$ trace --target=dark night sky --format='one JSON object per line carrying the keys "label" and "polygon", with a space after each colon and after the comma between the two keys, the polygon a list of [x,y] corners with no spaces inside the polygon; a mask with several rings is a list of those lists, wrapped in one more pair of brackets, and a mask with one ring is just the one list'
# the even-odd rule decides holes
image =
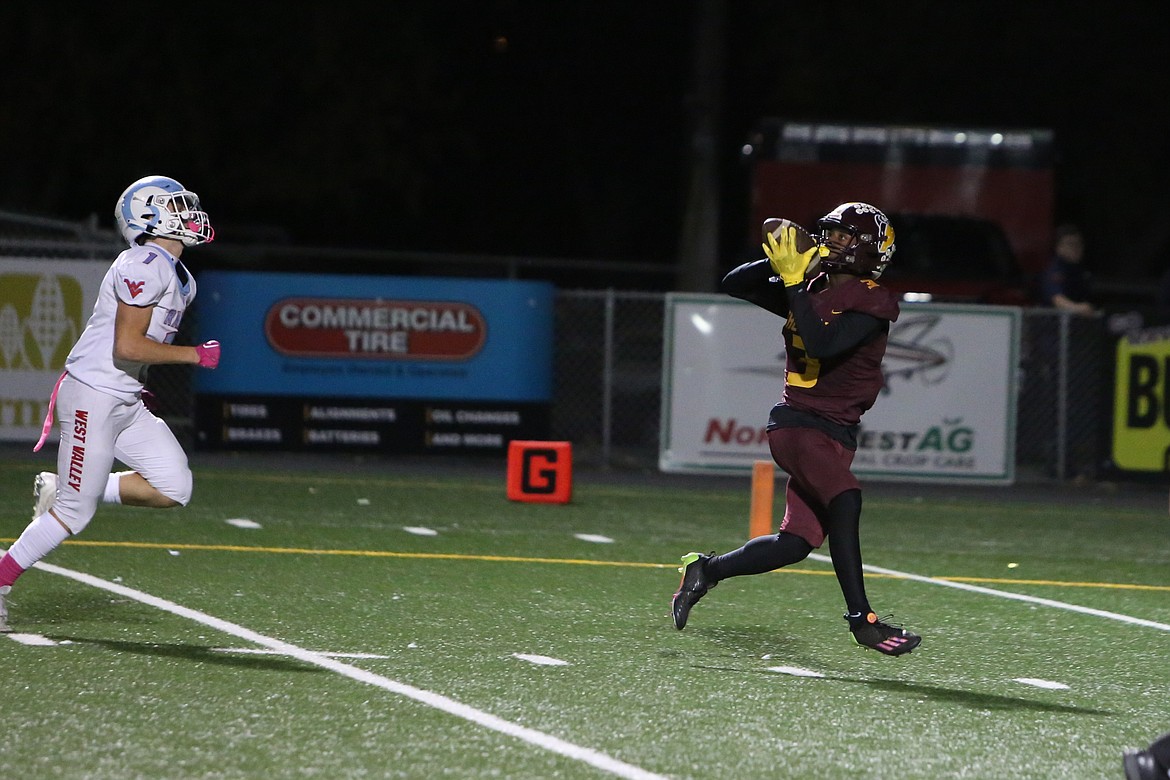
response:
{"label": "dark night sky", "polygon": [[[115,196],[133,179],[149,173],[169,174],[199,192],[225,242],[259,227],[277,229],[299,244],[672,263],[678,255],[690,160],[696,2],[485,0],[473,2],[187,5],[163,5],[3,3],[0,17],[0,209],[80,220],[93,213],[109,225]],[[719,132],[723,254],[735,254],[747,229],[747,182],[737,151],[758,119],[774,115],[806,120],[1054,130],[1058,152],[1057,217],[1083,222],[1089,235],[1090,265],[1100,276],[1155,275],[1170,261],[1170,203],[1164,109],[1170,79],[1158,35],[1146,31],[1163,4],[1151,2],[899,3],[727,0]]]}

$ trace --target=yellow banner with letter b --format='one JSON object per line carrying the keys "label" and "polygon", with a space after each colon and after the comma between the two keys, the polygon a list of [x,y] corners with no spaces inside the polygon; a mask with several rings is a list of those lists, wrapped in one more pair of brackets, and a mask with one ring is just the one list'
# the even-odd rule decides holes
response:
{"label": "yellow banner with letter b", "polygon": [[1122,336],[1117,343],[1112,459],[1119,468],[1138,471],[1157,472],[1170,470],[1170,407],[1167,400],[1170,387],[1170,326],[1132,331]]}

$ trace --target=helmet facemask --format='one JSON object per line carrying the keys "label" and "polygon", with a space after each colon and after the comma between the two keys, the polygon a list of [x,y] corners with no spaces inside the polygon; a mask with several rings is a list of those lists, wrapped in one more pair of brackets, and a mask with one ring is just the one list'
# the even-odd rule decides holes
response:
{"label": "helmet facemask", "polygon": [[146,233],[159,236],[178,239],[187,247],[212,241],[215,235],[206,212],[201,210],[199,198],[194,192],[183,190],[175,193],[162,193],[148,196],[145,200],[145,205],[155,211],[155,219],[147,219]]}

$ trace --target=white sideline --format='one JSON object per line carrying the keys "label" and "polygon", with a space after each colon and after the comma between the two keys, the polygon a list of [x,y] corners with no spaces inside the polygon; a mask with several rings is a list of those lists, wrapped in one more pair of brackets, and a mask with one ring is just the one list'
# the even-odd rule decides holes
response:
{"label": "white sideline", "polygon": [[[1008,599],[1017,600],[1142,626],[1170,632],[1170,625],[1135,617],[1058,601],[968,584],[908,573],[886,568],[864,564],[863,568],[867,571],[920,582],[948,587]],[[809,558],[831,564],[832,560],[829,556],[813,553]]]}
{"label": "white sideline", "polygon": [[241,626],[107,580],[43,562],[35,564],[38,569],[65,577],[148,605],[270,649],[286,656],[333,671],[344,676],[400,695],[544,749],[590,765],[618,776],[632,780],[668,780],[664,777],[613,758],[592,749],[579,746],[541,732],[515,724],[438,694],[411,686],[340,662],[321,654],[263,635]]}

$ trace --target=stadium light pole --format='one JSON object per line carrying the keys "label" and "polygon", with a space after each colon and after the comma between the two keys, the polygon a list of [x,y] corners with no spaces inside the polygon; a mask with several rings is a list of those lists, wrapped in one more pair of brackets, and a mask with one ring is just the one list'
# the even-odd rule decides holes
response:
{"label": "stadium light pole", "polygon": [[719,125],[724,57],[725,13],[724,0],[700,0],[696,8],[694,23],[694,63],[693,86],[688,98],[691,116],[691,138],[687,201],[679,244],[677,287],[681,291],[708,292],[713,290],[718,261],[718,241],[720,217]]}

